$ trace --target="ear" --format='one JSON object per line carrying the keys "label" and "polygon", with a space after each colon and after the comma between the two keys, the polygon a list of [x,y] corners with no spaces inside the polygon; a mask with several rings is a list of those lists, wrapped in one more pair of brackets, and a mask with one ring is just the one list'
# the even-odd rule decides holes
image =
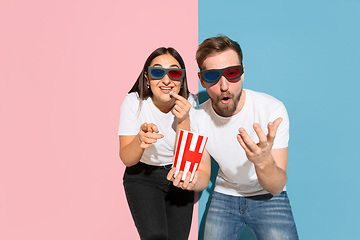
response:
{"label": "ear", "polygon": [[145,80],[146,78],[147,84],[148,85],[150,85],[150,81],[148,77],[147,78],[147,73],[145,70],[144,75]]}
{"label": "ear", "polygon": [[205,83],[201,78],[201,75],[199,71],[198,73],[198,77],[202,86],[202,87],[206,88]]}
{"label": "ear", "polygon": [[241,77],[243,83],[244,81],[245,69],[245,65],[243,65],[243,75]]}

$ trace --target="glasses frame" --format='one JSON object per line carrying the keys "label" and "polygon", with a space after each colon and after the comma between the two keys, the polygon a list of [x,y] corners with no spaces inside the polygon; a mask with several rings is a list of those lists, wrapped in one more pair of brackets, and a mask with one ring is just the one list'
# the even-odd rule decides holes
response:
{"label": "glasses frame", "polygon": [[[166,74],[172,80],[179,81],[184,78],[186,73],[185,69],[175,68],[170,68],[154,67],[149,66],[148,69],[148,73],[151,78],[157,80],[162,79]],[[153,75],[152,75],[151,71],[154,69],[159,69],[164,71],[164,75],[161,77],[157,77]],[[174,78],[169,75],[169,72],[173,70],[176,70],[181,72],[182,73],[180,78]]]}
{"label": "glasses frame", "polygon": [[[229,81],[232,82],[237,82],[233,80],[241,79],[240,78],[244,72],[243,65],[234,65],[236,66],[232,66],[225,68],[221,69],[217,69],[201,70],[200,73],[201,79],[205,82],[209,84],[214,84],[218,82],[222,75],[223,76]],[[240,72],[239,76],[232,78],[230,78],[225,75],[225,71],[230,69],[233,68],[240,68]],[[218,72],[220,73],[218,78],[214,80],[209,80],[205,78],[205,74],[209,72]]]}

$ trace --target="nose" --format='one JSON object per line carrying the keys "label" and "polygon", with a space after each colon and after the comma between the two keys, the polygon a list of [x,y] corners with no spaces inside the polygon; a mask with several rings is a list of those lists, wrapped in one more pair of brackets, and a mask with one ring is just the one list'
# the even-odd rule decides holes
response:
{"label": "nose", "polygon": [[166,73],[162,79],[162,82],[166,85],[168,85],[171,81],[171,80],[167,74]]}
{"label": "nose", "polygon": [[229,88],[229,83],[225,77],[224,76],[220,76],[222,77],[220,78],[218,83],[220,87],[220,89],[222,92],[226,92]]}

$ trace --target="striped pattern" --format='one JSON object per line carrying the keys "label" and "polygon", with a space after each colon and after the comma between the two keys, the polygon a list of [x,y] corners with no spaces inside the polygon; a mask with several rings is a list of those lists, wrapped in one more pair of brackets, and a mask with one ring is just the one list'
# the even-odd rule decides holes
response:
{"label": "striped pattern", "polygon": [[176,169],[175,176],[180,172],[178,171],[183,171],[184,173],[181,180],[185,180],[187,172],[191,172],[191,177],[190,181],[193,181],[194,175],[198,168],[202,157],[203,151],[205,147],[208,138],[195,133],[183,130],[180,130],[177,141],[177,144],[175,154],[174,165]]}

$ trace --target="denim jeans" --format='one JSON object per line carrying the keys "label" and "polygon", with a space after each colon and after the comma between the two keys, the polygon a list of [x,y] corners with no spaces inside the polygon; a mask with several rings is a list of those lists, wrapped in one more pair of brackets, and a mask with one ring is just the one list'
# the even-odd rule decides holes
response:
{"label": "denim jeans", "polygon": [[267,240],[298,239],[298,235],[288,197],[286,191],[284,191],[276,195],[267,194],[249,197],[245,197],[231,196],[216,192],[213,193],[207,217],[205,227],[204,240],[217,240],[221,239],[232,240],[239,239],[246,225],[248,225],[257,240],[265,239]]}
{"label": "denim jeans", "polygon": [[123,179],[124,188],[131,213],[141,239],[144,240],[171,240],[187,240],[189,235],[191,224],[194,200],[194,192],[190,191],[186,191],[173,186],[166,178],[171,166],[166,167],[152,166],[139,162],[138,164],[126,168]]}

